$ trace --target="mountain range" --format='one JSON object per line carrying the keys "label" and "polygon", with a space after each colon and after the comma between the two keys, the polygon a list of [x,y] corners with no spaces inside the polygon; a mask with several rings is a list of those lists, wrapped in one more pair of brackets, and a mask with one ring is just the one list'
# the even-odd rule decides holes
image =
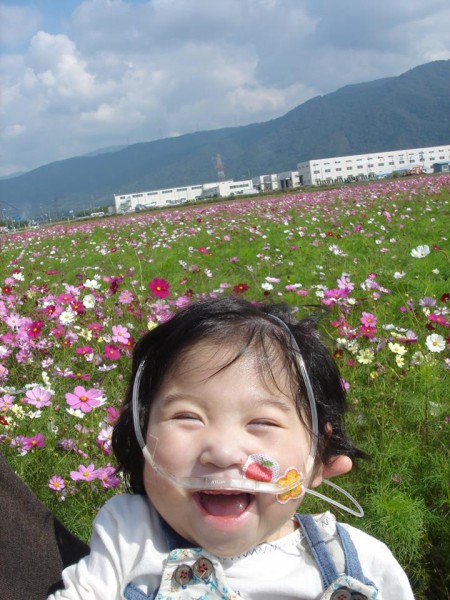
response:
{"label": "mountain range", "polygon": [[0,200],[25,217],[38,217],[42,212],[67,214],[69,210],[77,211],[86,207],[113,204],[113,195],[176,186],[198,184],[217,180],[214,161],[217,154],[221,155],[227,179],[239,180],[262,174],[296,169],[298,163],[309,159],[441,145],[450,142],[450,59],[421,65],[401,75],[343,87],[332,93],[310,99],[281,117],[262,123],[200,132],[100,151],[84,156],[54,162],[17,176],[0,180]]}

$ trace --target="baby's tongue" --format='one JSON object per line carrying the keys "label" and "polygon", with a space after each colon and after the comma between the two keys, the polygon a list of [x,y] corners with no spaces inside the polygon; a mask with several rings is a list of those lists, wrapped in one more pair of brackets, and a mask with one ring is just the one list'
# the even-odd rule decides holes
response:
{"label": "baby's tongue", "polygon": [[245,493],[234,493],[230,494],[220,493],[208,493],[204,492],[200,494],[200,501],[203,508],[210,514],[214,516],[225,516],[240,515],[245,511],[249,504],[249,496]]}

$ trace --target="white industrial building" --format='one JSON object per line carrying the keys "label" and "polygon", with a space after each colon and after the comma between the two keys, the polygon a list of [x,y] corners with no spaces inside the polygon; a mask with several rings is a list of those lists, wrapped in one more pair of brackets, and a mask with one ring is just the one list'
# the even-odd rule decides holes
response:
{"label": "white industrial building", "polygon": [[298,164],[298,170],[262,175],[241,181],[228,180],[188,186],[184,186],[140,192],[114,195],[116,213],[126,213],[155,208],[173,206],[216,197],[228,197],[255,194],[259,192],[272,191],[293,188],[303,185],[322,185],[388,177],[394,174],[446,171],[450,162],[450,145],[393,151],[310,160]]}
{"label": "white industrial building", "polygon": [[124,213],[183,204],[194,201],[217,197],[229,197],[243,195],[250,195],[265,191],[286,189],[299,186],[300,180],[298,171],[287,171],[277,174],[263,175],[240,181],[229,180],[181,187],[168,188],[132,193],[114,195],[115,209],[117,213]]}
{"label": "white industrial building", "polygon": [[237,195],[252,194],[259,192],[254,188],[252,180],[236,181],[231,180],[223,181],[205,186],[200,199],[219,197],[228,197]]}
{"label": "white industrial building", "polygon": [[260,191],[264,191],[279,190],[297,187],[300,185],[299,171],[286,171],[280,173],[274,174],[262,175],[252,178],[254,188]]}
{"label": "white industrial building", "polygon": [[318,185],[338,183],[359,180],[375,179],[390,176],[395,173],[400,173],[410,172],[414,173],[427,172],[433,172],[433,164],[450,160],[450,145],[440,146],[355,155],[311,160],[297,164],[301,185]]}
{"label": "white industrial building", "polygon": [[213,186],[217,184],[198,184],[200,185],[184,186],[139,192],[115,195],[114,198],[116,213],[124,213],[174,205],[179,205],[194,200],[200,199],[203,189],[208,186]]}

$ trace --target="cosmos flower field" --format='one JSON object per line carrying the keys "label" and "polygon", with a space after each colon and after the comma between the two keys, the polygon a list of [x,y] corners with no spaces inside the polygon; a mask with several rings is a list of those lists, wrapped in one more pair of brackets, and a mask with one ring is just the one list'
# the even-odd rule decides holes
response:
{"label": "cosmos flower field", "polygon": [[[338,482],[362,503],[367,516],[360,521],[344,514],[339,516],[385,541],[410,575],[417,598],[445,597],[445,574],[450,572],[445,545],[449,538],[448,510],[449,348],[450,303],[448,226],[449,218],[450,176],[441,175],[379,182],[367,185],[246,200],[58,225],[0,236],[0,450],[14,469],[74,533],[88,540],[92,517],[109,496],[123,491],[110,450],[111,431],[125,391],[133,346],[137,339],[180,307],[201,297],[235,293],[255,302],[285,301],[301,316],[320,311],[322,335],[336,357],[351,407],[346,426],[358,445],[371,456]],[[308,498],[307,510],[324,511],[328,506]]]}

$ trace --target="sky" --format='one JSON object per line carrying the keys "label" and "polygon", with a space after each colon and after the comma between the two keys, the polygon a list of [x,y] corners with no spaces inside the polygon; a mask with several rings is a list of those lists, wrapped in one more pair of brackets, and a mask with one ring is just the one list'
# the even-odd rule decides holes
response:
{"label": "sky", "polygon": [[40,0],[0,1],[0,176],[30,170],[45,164],[113,146],[131,144],[194,132],[266,121],[280,116],[311,98],[347,85],[398,75],[414,67],[435,60],[450,59],[450,0],[241,0]]}

